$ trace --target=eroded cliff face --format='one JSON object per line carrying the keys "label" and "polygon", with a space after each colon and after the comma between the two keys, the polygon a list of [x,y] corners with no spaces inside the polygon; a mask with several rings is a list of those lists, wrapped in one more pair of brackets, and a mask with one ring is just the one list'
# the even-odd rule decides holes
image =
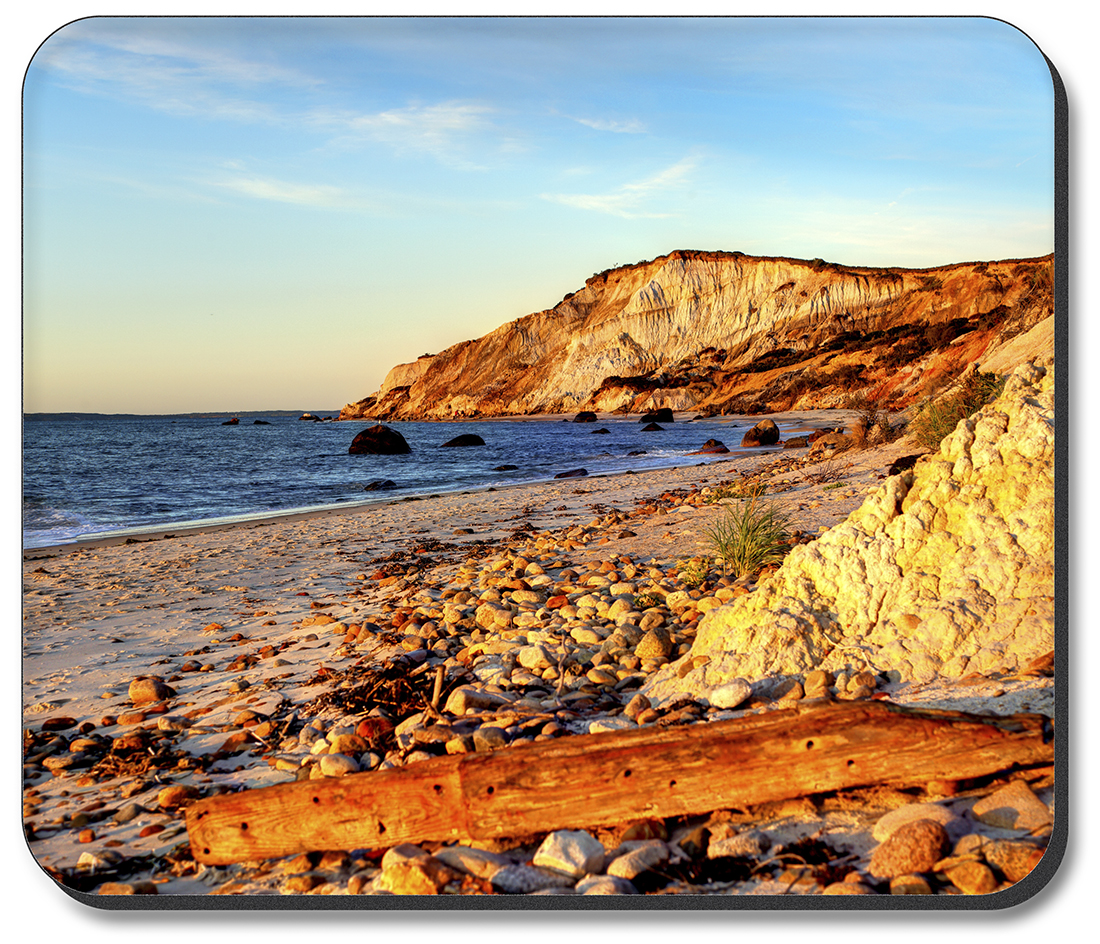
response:
{"label": "eroded cliff face", "polygon": [[504,325],[489,334],[394,368],[377,394],[345,407],[340,418],[440,419],[596,410],[638,413],[662,406],[702,412],[755,413],[784,409],[838,406],[857,389],[900,407],[1053,314],[1053,258],[962,264],[924,270],[853,268],[817,261],[749,257],[739,253],[677,251],[658,259],[601,272],[554,307]]}
{"label": "eroded cliff face", "polygon": [[750,595],[711,610],[702,618],[690,653],[661,671],[643,690],[655,704],[689,695],[696,700],[739,678],[752,682],[774,676],[803,676],[813,670],[886,673],[896,681],[926,682],[934,678],[1016,671],[1054,648],[1054,372],[1050,362],[1017,367],[999,398],[959,424],[936,453],[922,458],[913,469],[888,478],[848,519],[813,542],[794,548],[777,571]]}

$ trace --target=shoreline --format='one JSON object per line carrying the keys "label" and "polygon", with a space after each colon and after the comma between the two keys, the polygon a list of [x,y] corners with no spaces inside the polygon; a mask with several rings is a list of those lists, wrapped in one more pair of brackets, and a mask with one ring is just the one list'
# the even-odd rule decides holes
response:
{"label": "shoreline", "polygon": [[[543,726],[539,739],[618,729],[637,681],[688,650],[700,615],[672,621],[671,650],[664,656],[629,655],[611,676],[599,673],[599,620],[568,622],[574,638],[560,636],[558,610],[547,607],[546,592],[567,593],[575,610],[586,590],[579,575],[614,568],[638,600],[661,584],[686,587],[680,566],[707,552],[706,529],[721,511],[722,485],[761,480],[789,510],[804,541],[844,520],[884,478],[889,462],[912,449],[902,441],[838,456],[842,484],[832,488],[807,480],[804,450],[778,450],[667,470],[567,479],[507,488],[280,516],[198,529],[159,540],[92,542],[24,562],[23,727],[33,733],[24,770],[30,849],[41,865],[75,881],[90,880],[81,856],[110,865],[118,856],[135,867],[119,881],[149,880],[160,894],[346,894],[382,890],[378,861],[338,866],[339,879],[297,881],[294,864],[209,869],[188,860],[182,810],[194,797],[283,783],[322,771],[318,746],[353,720],[341,703],[341,685],[396,665],[416,679],[436,664],[445,667],[444,703],[459,687],[487,692],[495,698],[492,709],[472,709],[451,724],[460,740],[497,726],[518,744],[528,723]],[[997,703],[996,711],[1043,710],[1054,702],[1051,680],[987,680],[880,686],[881,694],[899,704],[972,710]],[[363,769],[418,761],[414,732],[429,722],[414,711],[409,742],[377,744],[357,756]],[[498,626],[478,605],[498,600],[522,558],[535,603],[522,603]],[[562,688],[551,665],[538,668],[523,652],[560,646],[594,666]],[[794,842],[822,827],[822,815],[802,807],[798,813],[756,818],[755,825]],[[874,846],[867,827],[845,818],[827,823],[863,856]],[[140,702],[130,685],[140,677],[158,677],[175,692],[165,700]],[[719,600],[754,592],[755,583],[715,577]],[[118,749],[133,737],[158,746],[154,762]],[[530,849],[497,846],[500,857],[529,855]],[[751,884],[739,893],[767,893],[767,883]],[[669,724],[668,707],[656,706],[654,718]],[[68,751],[48,750],[59,736]]]}
{"label": "shoreline", "polygon": [[[413,493],[397,498],[381,496],[363,500],[351,500],[323,506],[305,506],[283,509],[254,511],[205,519],[194,519],[173,523],[159,523],[93,532],[66,540],[39,545],[23,544],[23,559],[27,560],[65,553],[67,549],[87,546],[98,547],[141,540],[156,540],[175,535],[217,530],[281,519],[296,520],[304,516],[352,513],[379,505],[457,495],[468,495],[548,484],[556,480],[552,478],[506,483]],[[783,454],[786,450],[779,446],[756,447],[750,452],[732,452],[727,456],[683,455],[683,463],[592,473],[582,478],[591,479],[631,475],[641,475],[734,461],[758,456]],[[777,424],[789,424],[786,435],[801,435],[812,430],[848,424],[859,412],[855,410],[830,409],[821,411],[812,424],[802,415],[808,411],[791,411],[770,416]],[[488,418],[484,421],[534,422],[572,421],[555,414],[541,414],[534,417],[510,417]],[[709,420],[737,422],[741,417],[716,417]],[[686,413],[679,413],[675,421],[684,426]],[[458,420],[441,422],[477,422],[481,420]],[[596,422],[617,418],[609,414]],[[401,422],[430,422],[426,421],[396,421]]]}

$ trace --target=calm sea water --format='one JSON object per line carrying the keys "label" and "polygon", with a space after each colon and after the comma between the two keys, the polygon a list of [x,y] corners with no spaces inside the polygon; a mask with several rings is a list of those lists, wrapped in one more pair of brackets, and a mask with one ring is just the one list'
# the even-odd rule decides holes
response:
{"label": "calm sea water", "polygon": [[[720,439],[735,452],[744,430],[755,421],[724,418],[667,424],[662,432],[644,432],[636,417],[581,424],[549,420],[444,423],[388,422],[406,438],[413,452],[399,456],[348,455],[350,442],[369,422],[308,422],[294,416],[242,417],[238,426],[223,426],[221,418],[52,414],[24,418],[23,513],[24,546],[39,547],[100,533],[379,500],[550,479],[560,472],[583,467],[591,474],[698,464],[713,458],[687,455],[710,438]],[[484,447],[440,448],[459,433],[477,433],[487,442]],[[368,487],[380,480],[395,484],[382,492]],[[514,471],[494,471],[501,465],[518,466]],[[601,427],[610,431],[605,436],[592,433]],[[268,425],[254,425],[255,418],[267,419]]]}

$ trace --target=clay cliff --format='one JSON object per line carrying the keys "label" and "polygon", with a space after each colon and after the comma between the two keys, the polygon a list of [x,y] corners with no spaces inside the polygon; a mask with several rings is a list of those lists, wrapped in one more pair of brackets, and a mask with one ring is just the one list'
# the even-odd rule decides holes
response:
{"label": "clay cliff", "polygon": [[580,411],[643,412],[664,406],[703,413],[758,413],[845,405],[857,393],[898,410],[953,379],[969,364],[1000,356],[1000,369],[1011,369],[1023,354],[1053,338],[1053,257],[958,264],[922,270],[849,267],[817,260],[753,257],[735,252],[676,251],[660,258],[599,272],[552,308],[507,323],[485,336],[393,368],[377,393],[343,408],[340,419],[440,419]]}

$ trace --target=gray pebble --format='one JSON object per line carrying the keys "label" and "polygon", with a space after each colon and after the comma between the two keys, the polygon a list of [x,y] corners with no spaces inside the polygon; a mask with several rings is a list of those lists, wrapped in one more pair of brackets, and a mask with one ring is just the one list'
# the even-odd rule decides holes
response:
{"label": "gray pebble", "polygon": [[522,865],[510,865],[497,870],[492,876],[491,883],[497,891],[507,894],[530,894],[543,889],[572,887],[575,879],[532,866]]}

